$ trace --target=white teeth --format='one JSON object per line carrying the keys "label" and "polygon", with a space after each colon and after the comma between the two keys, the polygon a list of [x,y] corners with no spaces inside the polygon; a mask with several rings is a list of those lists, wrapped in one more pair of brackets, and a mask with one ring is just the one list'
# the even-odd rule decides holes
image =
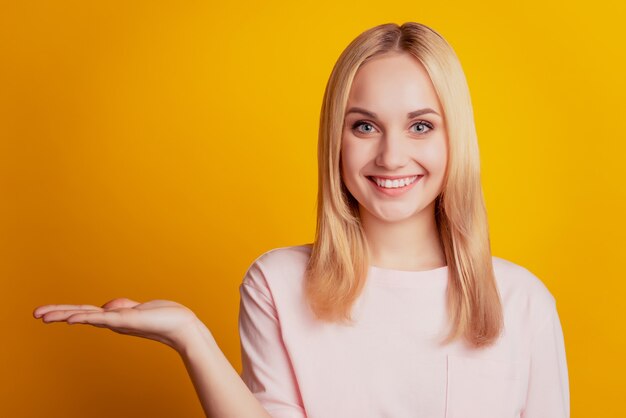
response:
{"label": "white teeth", "polygon": [[414,177],[409,177],[401,179],[389,180],[391,179],[380,179],[375,177],[371,177],[374,179],[378,186],[386,188],[396,188],[403,187],[412,183],[420,176],[412,176]]}

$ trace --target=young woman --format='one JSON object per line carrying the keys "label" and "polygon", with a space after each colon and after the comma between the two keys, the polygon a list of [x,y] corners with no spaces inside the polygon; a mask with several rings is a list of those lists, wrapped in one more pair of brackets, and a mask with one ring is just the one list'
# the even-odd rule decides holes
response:
{"label": "young woman", "polygon": [[239,321],[243,366],[241,377],[229,364],[207,329],[190,310],[174,302],[160,300],[143,303],[118,298],[100,307],[89,305],[46,305],[35,309],[34,316],[48,322],[84,323],[163,342],[180,352],[208,417],[332,418],[337,417],[514,418],[569,417],[569,387],[563,335],[554,297],[537,276],[513,262],[491,255],[487,220],[480,181],[478,148],[469,90],[460,64],[451,46],[435,31],[419,23],[379,25],[359,35],[339,57],[328,82],[322,107],[318,149],[319,179],[317,228],[314,243],[274,249],[259,256],[249,268],[240,287],[241,300]]}

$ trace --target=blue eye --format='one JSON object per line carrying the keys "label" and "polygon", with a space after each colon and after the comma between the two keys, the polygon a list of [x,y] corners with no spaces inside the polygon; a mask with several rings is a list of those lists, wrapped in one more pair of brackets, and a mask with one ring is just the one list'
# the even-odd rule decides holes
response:
{"label": "blue eye", "polygon": [[[355,130],[360,133],[370,133],[374,130],[373,125],[368,122],[359,120],[355,122],[352,126],[352,130]],[[411,126],[413,127],[420,126],[423,128],[413,132],[421,135],[426,133],[435,128],[433,126],[431,123],[424,121],[419,121]],[[363,126],[367,126],[371,127],[367,130],[358,129]]]}
{"label": "blue eye", "polygon": [[[367,122],[363,121],[358,121],[353,124],[352,129],[355,130],[361,126],[369,126],[373,128],[371,124]],[[359,132],[364,133],[369,133],[372,131],[365,131],[359,130]]]}
{"label": "blue eye", "polygon": [[426,131],[420,130],[422,131],[416,131],[421,134],[422,134],[427,132],[433,129],[433,125],[425,121],[420,121],[411,126],[424,126],[428,129]]}

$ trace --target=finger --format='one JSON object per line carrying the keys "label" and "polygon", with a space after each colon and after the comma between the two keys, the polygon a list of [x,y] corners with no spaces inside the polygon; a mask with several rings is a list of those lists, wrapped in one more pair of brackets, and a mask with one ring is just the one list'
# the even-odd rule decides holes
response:
{"label": "finger", "polygon": [[128,298],[116,298],[102,305],[102,308],[109,310],[110,309],[128,308],[132,308],[140,304],[140,302],[135,301]]}
{"label": "finger", "polygon": [[64,304],[56,305],[50,304],[52,305],[44,305],[37,307],[33,312],[33,317],[38,318],[49,312],[57,310],[68,310],[72,309],[85,310],[94,310],[99,311],[103,309],[93,305],[74,305]]}
{"label": "finger", "polygon": [[77,313],[69,316],[66,320],[68,324],[83,323],[97,326],[114,327],[120,327],[124,325],[120,313],[115,311],[103,311],[101,312],[87,312]]}
{"label": "finger", "polygon": [[[72,315],[79,313],[83,313],[96,312],[93,310],[89,310],[72,309],[68,310],[54,310],[46,313],[41,316],[43,322],[47,323],[54,322],[63,321]],[[102,311],[102,308],[97,308],[101,311]]]}

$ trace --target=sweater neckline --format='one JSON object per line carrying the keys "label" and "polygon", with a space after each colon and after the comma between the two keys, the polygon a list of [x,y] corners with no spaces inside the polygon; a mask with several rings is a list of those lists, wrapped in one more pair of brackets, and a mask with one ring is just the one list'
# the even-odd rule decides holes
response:
{"label": "sweater neckline", "polygon": [[432,269],[415,271],[393,269],[370,265],[369,268],[369,278],[374,284],[407,287],[418,287],[430,284],[443,284],[447,283],[448,273],[448,265]]}

